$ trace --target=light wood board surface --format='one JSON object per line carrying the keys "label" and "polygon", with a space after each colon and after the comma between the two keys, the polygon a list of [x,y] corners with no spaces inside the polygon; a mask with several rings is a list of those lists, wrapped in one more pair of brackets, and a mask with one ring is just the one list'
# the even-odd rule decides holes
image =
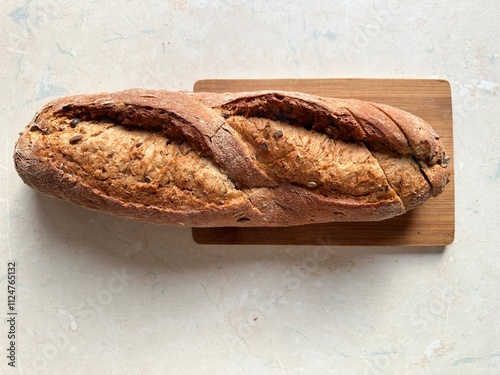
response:
{"label": "light wood board surface", "polygon": [[421,206],[404,215],[380,222],[331,223],[282,228],[193,228],[193,237],[196,242],[202,244],[254,244],[368,246],[444,246],[453,242],[455,229],[454,206],[454,168],[451,90],[448,82],[443,80],[401,79],[273,79],[271,80],[205,80],[197,81],[194,86],[194,92],[226,92],[272,90],[298,91],[327,97],[352,98],[391,105],[415,114],[430,123],[440,136],[448,156],[451,158],[448,168],[451,173],[451,180],[443,194],[426,202]]}

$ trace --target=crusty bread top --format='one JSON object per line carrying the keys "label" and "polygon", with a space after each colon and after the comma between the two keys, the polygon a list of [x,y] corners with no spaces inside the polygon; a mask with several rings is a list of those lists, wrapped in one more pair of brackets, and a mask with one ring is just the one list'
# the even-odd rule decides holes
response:
{"label": "crusty bread top", "polygon": [[72,96],[58,99],[48,104],[38,113],[18,141],[14,155],[17,171],[27,184],[45,193],[86,207],[141,220],[173,225],[206,226],[280,226],[332,221],[382,220],[403,213],[442,191],[448,180],[447,160],[439,138],[429,125],[419,118],[392,107],[353,100],[328,99],[300,93],[270,91],[221,94],[134,89],[120,92]]}

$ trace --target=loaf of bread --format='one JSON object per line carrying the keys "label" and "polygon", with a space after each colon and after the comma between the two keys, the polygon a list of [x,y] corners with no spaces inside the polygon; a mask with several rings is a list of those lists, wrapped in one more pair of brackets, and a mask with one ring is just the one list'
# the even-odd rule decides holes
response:
{"label": "loaf of bread", "polygon": [[223,94],[178,92],[135,89],[119,92],[63,97],[49,103],[40,110],[18,139],[14,155],[16,169],[25,183],[43,193],[92,209],[149,222],[171,225],[203,227],[230,226],[287,226],[336,221],[377,221],[403,214],[442,192],[450,177],[446,169],[448,160],[438,135],[425,121],[406,112],[386,105],[353,100],[324,98],[300,93],[269,91]]}

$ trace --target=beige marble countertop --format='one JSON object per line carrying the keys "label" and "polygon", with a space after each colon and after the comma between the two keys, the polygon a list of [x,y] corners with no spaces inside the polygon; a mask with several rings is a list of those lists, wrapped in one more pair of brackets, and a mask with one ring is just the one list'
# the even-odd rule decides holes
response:
{"label": "beige marble countertop", "polygon": [[[0,171],[0,318],[0,374],[496,374],[500,373],[500,266],[498,209],[500,205],[500,106],[499,3],[495,1],[367,1],[357,0],[304,2],[224,0],[129,1],[9,0],[0,4],[0,120],[2,128]],[[456,194],[456,241],[442,252],[416,248],[329,248],[278,246],[203,246],[193,243],[190,230],[144,224],[100,214],[43,196],[24,185],[13,168],[12,153],[18,133],[44,103],[60,95],[141,87],[191,91],[194,81],[206,78],[439,78],[448,80],[452,88],[455,142]],[[9,332],[7,297],[9,261],[16,261],[16,319],[15,368],[8,366]],[[315,262],[308,261],[321,250],[323,255]]]}

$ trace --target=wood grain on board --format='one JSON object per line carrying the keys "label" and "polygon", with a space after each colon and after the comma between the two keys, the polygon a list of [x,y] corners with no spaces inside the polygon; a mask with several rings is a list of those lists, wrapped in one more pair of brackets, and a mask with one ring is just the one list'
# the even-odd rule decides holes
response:
{"label": "wood grain on board", "polygon": [[228,92],[270,90],[298,91],[327,97],[350,98],[382,103],[394,106],[415,114],[430,123],[440,136],[446,151],[451,160],[448,167],[451,173],[451,180],[442,195],[432,198],[419,207],[401,216],[378,222],[339,222],[280,228],[193,228],[193,237],[196,242],[202,244],[254,244],[367,246],[444,246],[453,242],[455,229],[454,220],[454,172],[451,89],[448,82],[443,80],[401,79],[274,79],[270,80],[205,80],[197,81],[194,86],[194,92]]}

